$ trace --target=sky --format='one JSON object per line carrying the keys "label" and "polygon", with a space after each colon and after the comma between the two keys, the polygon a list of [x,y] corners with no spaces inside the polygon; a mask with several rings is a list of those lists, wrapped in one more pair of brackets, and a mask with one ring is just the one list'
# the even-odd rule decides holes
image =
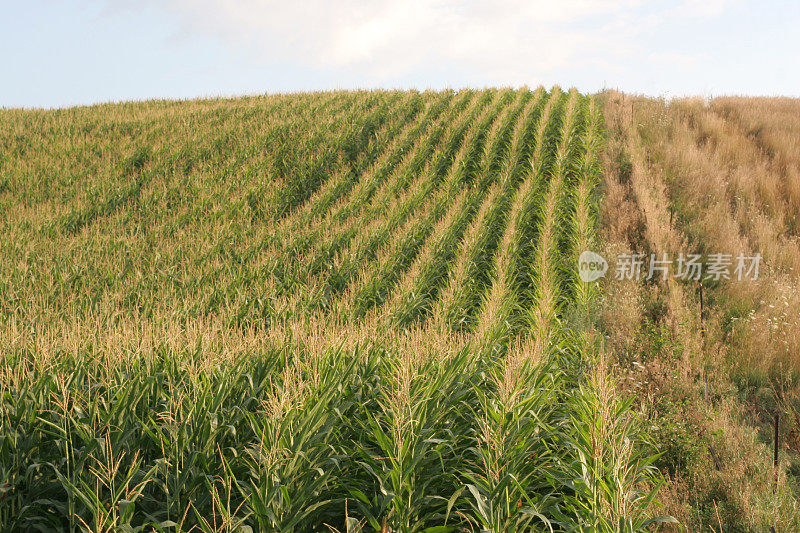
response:
{"label": "sky", "polygon": [[0,107],[58,107],[150,98],[188,98],[354,88],[425,88],[558,85],[592,92],[610,88],[658,96],[741,94],[800,96],[800,3],[796,0],[683,0],[661,1],[627,0],[310,0],[306,1],[242,0],[0,0]]}

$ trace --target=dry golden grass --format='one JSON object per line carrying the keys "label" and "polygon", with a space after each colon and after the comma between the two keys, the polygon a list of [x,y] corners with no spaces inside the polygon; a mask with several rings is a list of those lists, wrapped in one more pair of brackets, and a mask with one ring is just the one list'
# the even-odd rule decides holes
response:
{"label": "dry golden grass", "polygon": [[[660,464],[670,478],[662,499],[668,511],[679,517],[690,530],[704,528],[720,531],[736,529],[796,529],[800,516],[786,472],[791,456],[783,455],[777,478],[773,478],[767,446],[756,430],[760,420],[749,417],[750,404],[742,404],[734,381],[759,376],[788,377],[800,369],[793,318],[800,310],[793,295],[797,286],[797,242],[794,236],[794,201],[785,176],[792,156],[777,154],[792,151],[789,124],[780,126],[778,135],[763,133],[782,118],[777,109],[762,122],[754,122],[767,103],[743,99],[701,100],[664,101],[607,93],[604,100],[608,128],[612,131],[606,157],[606,197],[603,228],[607,253],[613,257],[621,251],[667,252],[674,258],[680,252],[763,254],[764,260],[758,282],[725,281],[705,287],[705,317],[700,318],[698,287],[672,280],[648,286],[630,281],[608,280],[604,320],[617,360],[614,364],[622,385],[637,396],[666,454]],[[762,141],[751,129],[761,126]],[[761,111],[746,108],[756,102]]]}

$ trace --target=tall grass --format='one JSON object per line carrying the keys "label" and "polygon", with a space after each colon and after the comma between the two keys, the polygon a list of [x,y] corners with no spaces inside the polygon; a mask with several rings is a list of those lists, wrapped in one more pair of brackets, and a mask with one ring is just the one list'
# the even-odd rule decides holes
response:
{"label": "tall grass", "polygon": [[786,183],[779,175],[785,170],[776,153],[764,149],[764,137],[751,121],[749,128],[743,116],[753,117],[752,110],[735,108],[732,99],[706,102],[690,98],[669,102],[610,93],[604,96],[605,113],[612,139],[605,179],[616,198],[605,218],[616,249],[650,249],[656,253],[685,251],[763,254],[765,263],[760,282],[703,280],[703,314],[697,286],[675,280],[660,281],[649,286],[636,283],[609,283],[609,305],[620,310],[604,319],[617,356],[615,362],[621,385],[649,401],[643,414],[658,440],[670,443],[655,464],[670,477],[664,501],[667,508],[692,529],[710,528],[739,529],[796,528],[797,518],[792,476],[782,474],[792,455],[786,432],[778,437],[782,448],[778,468],[773,469],[767,446],[773,443],[766,436],[776,411],[781,413],[786,431],[786,403],[773,400],[789,390],[775,384],[790,382],[792,358],[772,348],[791,337],[751,318],[770,315],[778,302],[786,309],[779,294],[793,283],[789,268],[795,256]]}

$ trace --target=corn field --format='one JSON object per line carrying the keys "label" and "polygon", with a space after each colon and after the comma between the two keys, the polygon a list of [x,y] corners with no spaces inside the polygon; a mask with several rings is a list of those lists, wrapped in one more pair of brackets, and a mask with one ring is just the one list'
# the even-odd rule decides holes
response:
{"label": "corn field", "polygon": [[410,532],[485,531],[641,531],[659,521],[654,448],[606,369],[602,335],[595,325],[601,289],[578,279],[577,256],[595,245],[604,130],[602,113],[591,96],[556,89],[334,92],[181,102],[153,101],[51,111],[0,110],[0,529],[4,531],[271,531]]}

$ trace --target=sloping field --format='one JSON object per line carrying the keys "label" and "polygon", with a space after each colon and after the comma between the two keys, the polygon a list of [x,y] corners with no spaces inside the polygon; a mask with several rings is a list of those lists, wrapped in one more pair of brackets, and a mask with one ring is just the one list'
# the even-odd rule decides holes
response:
{"label": "sloping field", "polygon": [[444,92],[339,92],[214,101],[133,103],[54,111],[0,111],[0,409],[0,521],[3,530],[180,531],[279,531],[636,530],[646,526],[657,481],[628,403],[618,400],[595,328],[599,289],[578,280],[577,255],[595,243],[603,120],[592,98],[558,89]]}
{"label": "sloping field", "polygon": [[[800,528],[800,336],[800,221],[800,107],[794,99],[658,100],[608,92],[592,97],[557,89],[440,92],[336,92],[205,101],[132,103],[53,111],[0,110],[0,531],[632,531],[673,526],[656,515],[671,514],[689,531],[792,531]],[[758,279],[668,276],[643,279],[615,275],[613,258],[637,253],[675,259],[682,254],[718,254],[764,256]],[[578,255],[596,250],[612,264],[603,281],[585,284],[578,275]]]}

